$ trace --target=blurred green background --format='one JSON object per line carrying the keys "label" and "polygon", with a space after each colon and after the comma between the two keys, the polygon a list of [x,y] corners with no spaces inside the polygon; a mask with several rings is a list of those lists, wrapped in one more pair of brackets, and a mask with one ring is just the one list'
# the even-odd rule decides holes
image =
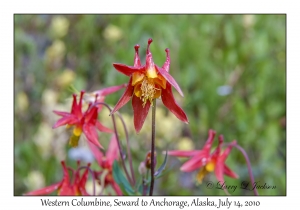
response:
{"label": "blurred green background", "polygon": [[[14,194],[19,195],[60,181],[62,176],[60,161],[66,159],[69,165],[75,165],[75,161],[68,156],[69,148],[68,144],[69,132],[64,128],[51,129],[58,118],[51,110],[70,111],[71,93],[68,86],[72,85],[79,90],[93,91],[105,87],[128,83],[128,78],[113,69],[112,62],[133,65],[134,45],[139,43],[142,63],[144,63],[148,37],[153,39],[151,50],[155,64],[162,66],[165,60],[165,48],[169,48],[171,59],[170,73],[177,81],[185,95],[184,99],[173,89],[177,101],[185,111],[190,121],[188,125],[182,123],[158,101],[157,120],[157,144],[158,164],[164,159],[161,151],[177,149],[201,149],[207,138],[209,129],[213,129],[225,136],[225,143],[235,139],[248,153],[254,172],[255,180],[261,184],[276,186],[276,189],[269,190],[265,189],[259,190],[260,195],[286,195],[286,15],[245,15],[15,15],[14,56],[14,115]],[[178,170],[185,160],[169,156],[167,167],[173,169],[156,182],[154,195],[225,195],[223,191],[218,189],[207,189],[205,183],[209,181],[217,182],[213,173],[206,177],[202,185],[195,185],[195,173],[185,173]],[[119,110],[123,114],[129,130],[135,169],[138,177],[138,166],[150,149],[150,115],[140,134],[135,134],[133,127],[131,102]],[[240,185],[241,181],[248,181],[249,177],[245,161],[239,150],[233,149],[226,162],[240,177],[239,181],[225,177],[227,185]],[[114,106],[124,91],[124,89],[106,97],[106,102]],[[106,125],[111,126],[108,111],[104,109],[100,117]],[[231,195],[253,195],[252,191],[238,189]],[[106,146],[110,135],[100,133],[100,140]],[[122,132],[121,137],[123,142],[125,136]]]}

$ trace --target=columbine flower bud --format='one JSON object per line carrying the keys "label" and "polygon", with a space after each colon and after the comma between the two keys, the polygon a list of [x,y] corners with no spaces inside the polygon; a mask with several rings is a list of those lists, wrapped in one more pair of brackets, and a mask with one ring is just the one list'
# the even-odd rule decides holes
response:
{"label": "columbine flower bud", "polygon": [[[147,169],[151,169],[151,152],[150,150],[147,154],[144,163],[145,161],[145,165]],[[154,168],[156,164],[156,152],[154,152]]]}

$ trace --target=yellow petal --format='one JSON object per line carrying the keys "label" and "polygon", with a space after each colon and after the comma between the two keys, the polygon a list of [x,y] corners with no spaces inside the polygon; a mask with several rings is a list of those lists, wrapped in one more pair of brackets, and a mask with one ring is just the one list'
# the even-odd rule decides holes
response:
{"label": "yellow petal", "polygon": [[73,131],[73,134],[78,137],[81,135],[82,131],[83,130],[79,127],[75,127]]}
{"label": "yellow petal", "polygon": [[209,162],[205,167],[208,172],[210,172],[214,171],[215,166],[214,162]]}
{"label": "yellow petal", "polygon": [[70,137],[69,144],[73,147],[77,147],[78,145],[78,143],[80,136],[73,135]]}
{"label": "yellow petal", "polygon": [[160,75],[158,75],[158,77],[154,79],[154,83],[160,86],[164,89],[166,88],[166,80]]}
{"label": "yellow petal", "polygon": [[203,179],[208,172],[206,169],[206,167],[202,167],[200,171],[198,173],[196,177],[196,179],[199,185],[200,184],[201,184]]}
{"label": "yellow petal", "polygon": [[155,68],[149,68],[151,69],[147,69],[146,72],[146,76],[149,78],[157,78],[158,76]]}
{"label": "yellow petal", "polygon": [[144,74],[143,74],[136,72],[132,74],[132,86],[134,86],[138,83],[142,81],[144,77]]}
{"label": "yellow petal", "polygon": [[139,85],[135,85],[134,89],[134,93],[137,97],[141,97],[142,95],[141,84],[137,84]]}
{"label": "yellow petal", "polygon": [[159,88],[160,89],[156,89],[155,93],[153,98],[159,98],[161,95],[161,89]]}

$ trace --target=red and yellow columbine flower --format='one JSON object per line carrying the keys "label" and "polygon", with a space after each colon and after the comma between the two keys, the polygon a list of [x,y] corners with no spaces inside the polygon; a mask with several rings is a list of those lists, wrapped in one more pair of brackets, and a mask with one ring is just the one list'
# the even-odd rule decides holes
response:
{"label": "red and yellow columbine flower", "polygon": [[[74,182],[72,183],[69,176],[68,169],[66,166],[64,161],[61,162],[63,169],[63,180],[58,183],[48,186],[44,188],[27,193],[24,195],[47,195],[57,190],[57,194],[60,195],[70,195],[68,196],[75,195],[88,195],[88,194],[85,189],[86,182],[88,177],[88,169],[87,167],[81,177],[78,170],[75,171],[75,175]],[[89,168],[90,164],[88,164]]]}
{"label": "red and yellow columbine flower", "polygon": [[67,112],[53,111],[58,115],[63,117],[57,121],[53,127],[56,128],[63,125],[67,125],[68,128],[74,126],[73,134],[70,138],[70,146],[77,147],[79,139],[83,131],[89,142],[90,141],[97,146],[102,148],[102,147],[98,140],[98,136],[96,128],[102,132],[107,132],[109,133],[113,131],[106,127],[97,120],[98,116],[98,106],[94,105],[90,102],[88,109],[84,112],[82,112],[82,102],[84,91],[81,91],[79,101],[77,104],[76,94],[73,95],[73,102],[72,106],[71,113]]}
{"label": "red and yellow columbine flower", "polygon": [[225,178],[223,178],[224,174],[230,177],[234,178],[238,178],[238,175],[233,172],[225,163],[225,161],[231,150],[234,145],[236,145],[236,141],[231,142],[227,147],[221,155],[221,148],[223,141],[223,137],[221,134],[219,137],[219,142],[217,147],[212,154],[210,152],[212,145],[216,132],[212,130],[209,130],[209,136],[202,150],[184,151],[168,151],[168,155],[180,157],[190,157],[191,159],[184,163],[180,169],[185,172],[190,172],[200,168],[196,178],[198,183],[202,183],[202,181],[206,174],[214,171],[216,176],[217,180],[223,183]]}
{"label": "red and yellow columbine flower", "polygon": [[134,115],[134,125],[137,133],[139,132],[143,125],[147,115],[150,107],[154,99],[161,97],[163,103],[177,118],[186,123],[188,123],[187,117],[185,113],[179,106],[176,102],[173,95],[172,90],[172,85],[183,97],[183,94],[179,86],[173,77],[168,73],[169,71],[170,62],[169,49],[166,49],[167,58],[162,68],[159,67],[153,62],[152,55],[149,49],[152,39],[149,39],[147,48],[146,53],[146,65],[141,65],[140,59],[138,53],[139,45],[135,45],[135,51],[134,66],[129,66],[122,64],[114,63],[113,65],[115,69],[124,74],[130,77],[129,82],[126,89],[124,93],[114,108],[112,112],[113,113],[120,109],[123,106],[132,98],[132,104]]}
{"label": "red and yellow columbine flower", "polygon": [[[93,154],[99,165],[103,170],[99,172],[95,172],[95,175],[99,182],[105,186],[102,187],[106,187],[109,185],[113,188],[117,195],[122,195],[122,192],[120,188],[116,182],[114,181],[112,168],[115,160],[118,160],[119,154],[119,150],[117,140],[115,134],[113,134],[111,138],[109,146],[106,152],[106,154],[104,154],[96,147],[92,144],[89,144],[91,150]],[[102,175],[104,179],[103,178],[104,183],[101,183]]]}

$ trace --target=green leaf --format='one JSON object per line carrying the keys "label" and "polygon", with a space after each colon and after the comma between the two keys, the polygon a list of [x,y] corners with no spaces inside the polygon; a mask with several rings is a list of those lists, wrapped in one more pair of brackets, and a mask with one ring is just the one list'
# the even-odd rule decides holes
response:
{"label": "green leaf", "polygon": [[170,170],[174,167],[172,167],[168,168],[168,169],[163,171],[163,172],[156,176],[156,180],[157,179],[163,176],[170,171],[172,171]]}
{"label": "green leaf", "polygon": [[135,194],[133,189],[121,170],[116,160],[113,165],[113,175],[114,179],[122,190],[122,191],[124,195],[133,195]]}
{"label": "green leaf", "polygon": [[[173,169],[173,166],[171,166],[171,167],[165,170],[161,173],[155,177],[155,179],[159,179],[160,178],[169,172]],[[146,186],[147,185],[150,184],[151,180],[151,177],[150,177],[146,180],[145,181]]]}
{"label": "green leaf", "polygon": [[143,179],[141,175],[140,177],[136,183],[135,186],[135,190],[137,193],[137,195],[142,195],[143,193]]}

